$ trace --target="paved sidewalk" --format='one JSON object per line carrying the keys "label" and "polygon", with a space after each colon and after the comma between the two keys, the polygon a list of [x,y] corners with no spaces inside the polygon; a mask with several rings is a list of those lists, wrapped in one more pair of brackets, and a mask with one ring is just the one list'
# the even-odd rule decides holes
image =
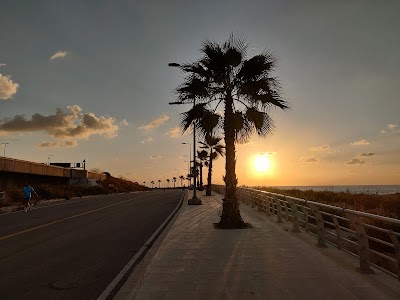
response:
{"label": "paved sidewalk", "polygon": [[203,206],[190,206],[184,205],[176,221],[147,266],[140,280],[133,282],[130,278],[114,299],[248,299],[400,299],[400,281],[378,270],[373,274],[361,274],[356,271],[358,260],[333,247],[322,249],[315,246],[316,239],[306,233],[293,233],[289,224],[277,224],[274,217],[267,217],[261,212],[242,204],[241,213],[244,220],[252,224],[254,228],[231,230],[214,229],[212,224],[219,221],[218,213],[222,209],[221,195],[215,194],[209,198],[201,194]]}

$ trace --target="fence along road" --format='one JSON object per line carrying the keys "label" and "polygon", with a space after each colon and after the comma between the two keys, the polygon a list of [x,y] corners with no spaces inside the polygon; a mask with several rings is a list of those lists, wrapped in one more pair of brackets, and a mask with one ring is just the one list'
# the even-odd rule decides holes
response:
{"label": "fence along road", "polygon": [[[238,197],[240,201],[265,212],[268,216],[276,214],[278,223],[291,222],[293,232],[303,231],[316,235],[318,247],[325,247],[330,244],[346,252],[359,258],[359,271],[363,273],[373,273],[372,266],[400,279],[400,245],[399,240],[400,220],[349,209],[329,205],[274,193],[248,188],[238,188]],[[224,186],[215,186],[215,190],[220,193],[224,193]]]}

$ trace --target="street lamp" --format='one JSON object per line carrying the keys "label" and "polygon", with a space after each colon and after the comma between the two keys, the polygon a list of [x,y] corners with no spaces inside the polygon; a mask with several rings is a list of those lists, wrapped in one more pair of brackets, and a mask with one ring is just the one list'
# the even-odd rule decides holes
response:
{"label": "street lamp", "polygon": [[[194,185],[193,190],[193,198],[188,200],[188,205],[201,205],[202,203],[201,199],[197,198],[196,193],[196,164],[195,166],[196,158],[196,125],[194,121],[193,124],[193,181]],[[177,101],[179,102],[169,102],[169,105],[173,105],[178,104],[178,105],[187,104],[182,102]],[[180,67],[181,65],[177,63],[169,63],[168,66],[173,67]],[[196,100],[194,97],[193,99],[193,106],[194,108],[196,104]]]}
{"label": "street lamp", "polygon": [[4,142],[2,143],[4,146],[4,155],[3,155],[5,158],[6,154],[6,145],[10,144],[8,142]]}
{"label": "street lamp", "polygon": [[50,166],[51,162],[51,157],[55,155],[48,155],[48,163]]}
{"label": "street lamp", "polygon": [[[189,145],[189,150],[190,148],[189,153],[189,159],[188,170],[188,174],[191,174],[190,165],[192,163],[191,156],[191,144],[189,143],[184,142],[181,144],[188,145]],[[190,183],[191,185],[191,181],[190,179]]]}

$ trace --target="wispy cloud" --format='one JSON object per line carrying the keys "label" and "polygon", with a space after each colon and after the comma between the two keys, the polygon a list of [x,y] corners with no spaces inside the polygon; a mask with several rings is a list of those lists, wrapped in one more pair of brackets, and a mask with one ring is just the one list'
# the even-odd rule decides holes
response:
{"label": "wispy cloud", "polygon": [[373,156],[376,154],[373,152],[366,152],[358,154],[358,156],[365,157]]}
{"label": "wispy cloud", "polygon": [[156,119],[145,125],[143,125],[139,128],[145,130],[149,130],[160,127],[162,125],[170,119],[170,117],[166,115],[162,115]]}
{"label": "wispy cloud", "polygon": [[143,139],[141,143],[143,144],[153,142],[154,141],[153,137],[150,136],[146,137],[144,140]]}
{"label": "wispy cloud", "polygon": [[183,136],[182,131],[179,127],[173,127],[175,128],[171,128],[169,131],[168,130],[165,134],[172,138],[178,138]]}
{"label": "wispy cloud", "polygon": [[5,75],[2,75],[0,72],[0,100],[7,100],[9,99],[16,94],[19,85],[18,83],[14,83],[9,76]]}
{"label": "wispy cloud", "polygon": [[72,139],[86,139],[93,135],[102,135],[111,138],[116,137],[119,126],[115,124],[116,120],[112,117],[96,116],[92,113],[82,113],[82,109],[77,105],[67,107],[68,111],[64,112],[61,108],[57,109],[55,114],[46,116],[38,113],[33,114],[31,118],[27,119],[22,115],[18,115],[10,119],[6,119],[0,120],[0,134],[16,133],[24,133],[42,131],[57,139],[66,139],[69,141]]}
{"label": "wispy cloud", "polygon": [[38,147],[49,148],[60,148],[75,147],[77,146],[77,142],[75,141],[54,141],[50,142],[42,141],[38,146]]}
{"label": "wispy cloud", "polygon": [[365,164],[366,161],[358,159],[359,158],[354,158],[349,161],[348,161],[344,163],[350,165],[359,164]]}
{"label": "wispy cloud", "polygon": [[382,134],[389,134],[393,133],[398,132],[398,125],[396,124],[391,123],[387,125],[386,126],[386,127],[379,132]]}
{"label": "wispy cloud", "polygon": [[310,158],[306,158],[305,157],[304,162],[309,163],[318,162],[319,160],[317,158],[313,157],[308,157]]}
{"label": "wispy cloud", "polygon": [[0,63],[0,67],[5,66],[7,65],[4,63]]}
{"label": "wispy cloud", "polygon": [[360,141],[356,141],[352,143],[350,144],[352,145],[356,145],[354,146],[361,145],[369,145],[370,143],[369,141],[365,140],[358,140]]}
{"label": "wispy cloud", "polygon": [[50,58],[51,61],[58,59],[61,59],[65,57],[68,53],[67,51],[57,51],[57,52],[53,54]]}
{"label": "wispy cloud", "polygon": [[160,155],[152,155],[151,154],[150,159],[160,159],[163,157]]}
{"label": "wispy cloud", "polygon": [[327,150],[329,149],[329,145],[324,145],[322,146],[318,146],[309,148],[309,150],[314,151],[322,151]]}
{"label": "wispy cloud", "polygon": [[277,152],[262,152],[260,153],[259,154],[259,155],[263,155],[270,156],[277,154]]}
{"label": "wispy cloud", "polygon": [[120,127],[127,127],[129,124],[127,120],[125,119],[123,119],[119,124]]}

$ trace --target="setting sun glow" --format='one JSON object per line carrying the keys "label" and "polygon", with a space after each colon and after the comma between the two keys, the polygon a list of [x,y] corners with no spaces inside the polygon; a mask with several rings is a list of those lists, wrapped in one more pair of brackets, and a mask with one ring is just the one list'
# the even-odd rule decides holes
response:
{"label": "setting sun glow", "polygon": [[271,166],[271,162],[268,156],[266,155],[259,155],[255,158],[254,162],[254,166],[256,171],[260,173],[267,172],[270,170]]}

